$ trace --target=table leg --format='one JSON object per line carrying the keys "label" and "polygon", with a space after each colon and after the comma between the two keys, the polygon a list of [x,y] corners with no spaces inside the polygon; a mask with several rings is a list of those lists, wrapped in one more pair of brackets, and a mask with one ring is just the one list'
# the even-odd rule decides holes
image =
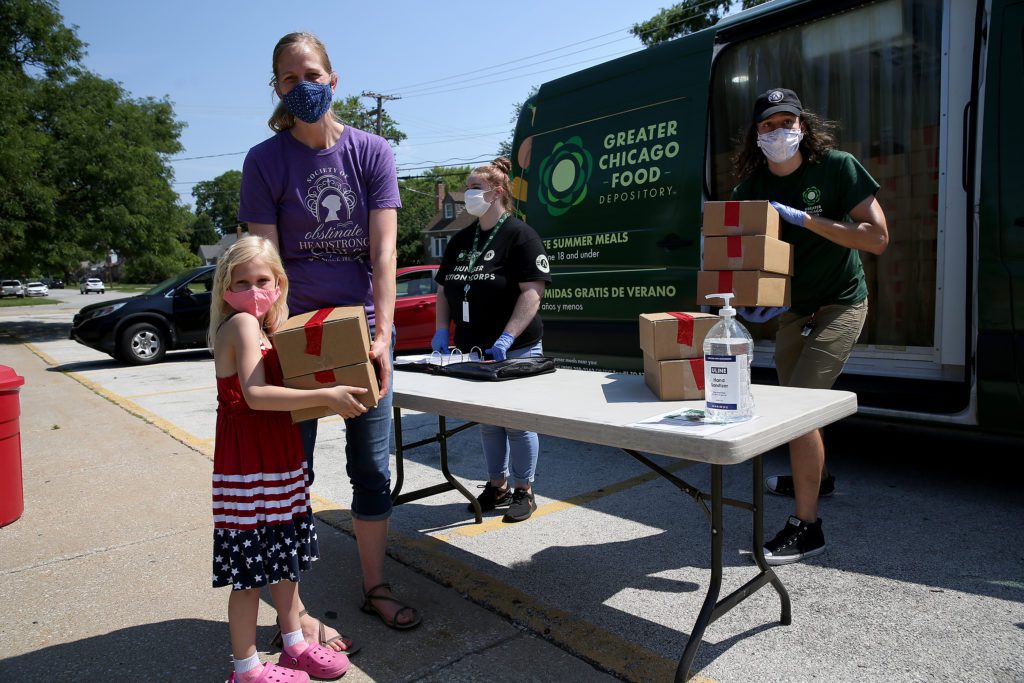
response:
{"label": "table leg", "polygon": [[[448,462],[447,438],[477,424],[470,422],[451,430],[447,429],[445,416],[438,416],[438,433],[433,437],[408,444],[403,443],[400,408],[394,407],[396,466],[396,474],[391,496],[394,506],[453,490],[457,490],[468,500],[474,511],[476,522],[482,523],[482,511],[477,500],[451,473]],[[401,493],[404,480],[404,451],[431,443],[438,443],[440,450],[440,465],[445,482],[407,493]]]}
{"label": "table leg", "polygon": [[781,608],[780,624],[785,625],[791,625],[791,607],[790,598],[786,589],[772,568],[767,565],[764,556],[763,519],[763,458],[759,456],[753,460],[753,494],[752,498],[754,505],[753,547],[752,552],[756,564],[780,596]]}
{"label": "table leg", "polygon": [[721,465],[711,465],[711,526],[712,564],[711,579],[706,597],[690,635],[677,669],[675,681],[685,681],[689,679],[691,666],[701,643],[704,632],[712,620],[721,588],[723,569],[722,564],[723,530],[722,480],[723,474]]}

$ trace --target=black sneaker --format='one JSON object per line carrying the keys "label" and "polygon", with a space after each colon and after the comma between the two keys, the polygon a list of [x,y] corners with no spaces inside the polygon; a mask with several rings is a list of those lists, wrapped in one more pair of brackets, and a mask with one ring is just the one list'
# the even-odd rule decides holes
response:
{"label": "black sneaker", "polygon": [[[780,475],[765,478],[765,487],[768,492],[775,495],[789,497],[794,497],[794,488],[792,476],[786,475]],[[835,477],[830,475],[822,480],[819,487],[819,497],[823,498],[832,496],[835,490]]]}
{"label": "black sneaker", "polygon": [[[483,512],[491,511],[500,506],[508,505],[512,499],[512,492],[507,486],[503,488],[493,487],[488,480],[484,485],[477,486],[485,490],[476,498]],[[468,504],[467,508],[470,512],[474,512],[473,504]]]}
{"label": "black sneaker", "polygon": [[764,546],[764,554],[767,564],[775,566],[792,563],[823,553],[826,547],[822,530],[822,522],[820,518],[814,523],[807,523],[794,516],[790,516],[785,527],[775,537]]}
{"label": "black sneaker", "polygon": [[537,508],[534,495],[523,489],[516,488],[512,494],[512,498],[510,506],[503,519],[504,522],[516,522],[528,520]]}

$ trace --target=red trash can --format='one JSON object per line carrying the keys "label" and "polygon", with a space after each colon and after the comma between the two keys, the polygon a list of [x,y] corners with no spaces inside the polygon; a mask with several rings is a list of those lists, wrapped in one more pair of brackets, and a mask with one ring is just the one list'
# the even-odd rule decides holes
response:
{"label": "red trash can", "polygon": [[20,414],[19,390],[24,383],[24,378],[16,374],[12,368],[0,364],[0,526],[4,526],[20,518],[24,510],[24,505],[19,418]]}

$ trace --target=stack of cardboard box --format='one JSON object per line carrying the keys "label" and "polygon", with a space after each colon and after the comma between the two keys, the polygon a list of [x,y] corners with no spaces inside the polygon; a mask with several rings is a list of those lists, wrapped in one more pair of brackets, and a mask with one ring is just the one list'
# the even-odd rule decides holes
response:
{"label": "stack of cardboard box", "polygon": [[[309,389],[340,385],[367,388],[367,393],[356,396],[358,400],[368,407],[375,407],[379,399],[379,392],[375,370],[369,358],[369,331],[362,305],[322,309],[289,318],[273,336],[274,345],[277,350],[287,387]],[[293,423],[331,415],[332,411],[324,407],[291,411]]]}
{"label": "stack of cardboard box", "polygon": [[767,201],[705,202],[703,221],[704,247],[703,270],[698,273],[697,305],[721,305],[722,301],[706,301],[706,295],[723,292],[733,292],[732,305],[745,307],[768,306],[788,306],[790,302],[790,277],[793,272],[792,245],[779,239],[779,214]]}
{"label": "stack of cardboard box", "polygon": [[718,316],[702,313],[665,312],[659,313],[641,314],[639,318],[640,334],[640,345],[643,352],[645,382],[661,400],[698,400],[704,398],[703,342],[709,330],[719,320]]}

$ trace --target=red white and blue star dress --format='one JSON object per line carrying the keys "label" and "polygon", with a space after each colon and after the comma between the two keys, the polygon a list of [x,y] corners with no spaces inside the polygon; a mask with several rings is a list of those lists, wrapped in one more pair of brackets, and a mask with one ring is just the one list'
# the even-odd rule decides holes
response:
{"label": "red white and blue star dress", "polygon": [[[213,562],[213,587],[232,586],[233,590],[254,588],[285,580],[298,581],[300,570],[308,570],[320,556],[308,491],[306,464],[299,430],[286,411],[260,411],[251,409],[246,402],[237,375],[217,379],[218,402],[212,492],[214,529]],[[281,386],[283,378],[276,350],[261,346],[266,383]]]}

